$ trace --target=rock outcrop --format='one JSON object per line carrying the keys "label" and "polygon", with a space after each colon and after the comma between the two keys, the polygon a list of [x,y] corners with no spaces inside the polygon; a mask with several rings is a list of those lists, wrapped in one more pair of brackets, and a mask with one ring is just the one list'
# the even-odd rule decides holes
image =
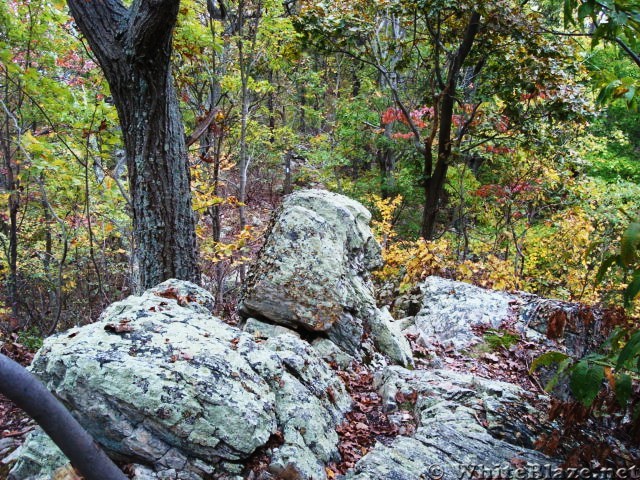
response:
{"label": "rock outcrop", "polygon": [[[97,323],[68,331],[46,340],[31,368],[116,461],[128,464],[132,478],[139,480],[180,479],[190,480],[255,478],[246,466],[259,461],[268,466],[258,479],[327,479],[325,466],[339,459],[337,427],[353,404],[335,368],[349,369],[354,360],[366,361],[376,377],[370,393],[354,395],[359,409],[373,396],[379,409],[414,419],[415,433],[376,444],[343,478],[350,480],[415,480],[433,478],[538,478],[540,467],[553,468],[558,462],[533,449],[537,437],[550,432],[539,412],[547,397],[532,394],[515,385],[445,368],[449,359],[433,357],[431,362],[415,362],[423,369],[412,370],[387,362],[412,365],[412,351],[404,334],[412,334],[422,355],[454,350],[465,351],[480,341],[482,328],[516,327],[526,339],[539,342],[563,341],[570,352],[580,355],[601,339],[599,312],[585,313],[579,305],[545,300],[531,295],[496,292],[436,277],[428,278],[421,287],[423,296],[413,317],[396,322],[386,309],[377,309],[368,273],[381,263],[380,249],[369,229],[370,214],[358,202],[326,191],[308,190],[289,195],[274,219],[273,226],[245,288],[241,312],[245,319],[242,329],[230,326],[212,315],[213,297],[191,283],[172,280],[144,293],[110,305]],[[68,468],[65,458],[42,432],[36,429],[18,454],[11,476],[16,480],[45,480]]]}
{"label": "rock outcrop", "polygon": [[[533,443],[543,428],[536,420],[536,409],[528,404],[525,392],[512,384],[484,379],[476,376],[438,369],[409,371],[401,367],[388,367],[378,374],[377,385],[387,405],[393,409],[400,399],[414,399],[413,411],[418,427],[414,435],[397,437],[390,445],[379,444],[360,460],[345,478],[351,480],[387,479],[392,480],[411,480],[435,478],[449,480],[464,478],[535,478],[535,474],[542,465],[556,466],[556,461],[532,449]],[[523,421],[524,416],[531,417],[532,423]]]}
{"label": "rock outcrop", "polygon": [[[387,367],[378,373],[376,386],[389,410],[397,409],[400,402],[410,399],[417,426],[415,434],[410,437],[400,436],[388,445],[378,444],[345,476],[349,480],[382,479],[395,480],[481,478],[550,478],[563,472],[555,468],[561,463],[534,450],[535,441],[543,434],[548,435],[558,426],[549,423],[543,413],[550,399],[545,395],[534,395],[513,384],[441,368],[446,362],[436,356],[431,362],[432,368],[410,371],[397,366]],[[439,277],[429,277],[420,286],[422,294],[417,315],[395,322],[431,352],[446,351],[457,352],[472,351],[474,346],[484,340],[478,333],[487,329],[515,328],[526,340],[558,349],[565,349],[573,355],[580,356],[593,350],[604,339],[603,312],[579,304],[541,298],[532,294],[498,292]],[[561,388],[556,394],[563,396],[568,393]]]}
{"label": "rock outcrop", "polygon": [[[150,466],[158,478],[200,479],[214,475],[240,473],[245,463],[264,448],[270,448],[271,471],[278,475],[288,472],[298,478],[324,478],[324,465],[338,457],[336,427],[352,403],[342,382],[307,342],[287,333],[264,340],[225,324],[208,312],[207,305],[213,301],[207,292],[188,282],[170,281],[142,294],[111,305],[96,323],[68,331],[48,339],[34,359],[32,370],[71,411],[111,456],[124,462]],[[52,462],[56,450],[43,444],[43,435],[37,433],[29,439],[12,473],[14,479],[47,478],[46,472],[61,467]],[[31,453],[39,451],[53,452],[40,459]]]}
{"label": "rock outcrop", "polygon": [[394,326],[391,316],[377,308],[369,278],[370,271],[382,264],[381,250],[369,227],[371,215],[361,204],[344,196],[321,190],[302,190],[287,197],[277,215],[256,263],[251,269],[243,296],[240,313],[247,318],[252,317],[326,337],[347,353],[359,359],[370,354],[376,349],[387,355],[395,362],[407,365],[411,363],[411,350],[406,340]]}
{"label": "rock outcrop", "polygon": [[571,355],[579,357],[596,348],[601,344],[605,337],[606,330],[603,324],[603,312],[596,308],[592,308],[576,303],[547,299],[523,292],[511,293],[490,290],[465,283],[434,276],[426,279],[420,286],[422,293],[421,307],[417,315],[406,322],[404,332],[417,335],[425,345],[436,343],[460,350],[466,349],[482,340],[474,331],[475,327],[483,326],[498,329],[504,324],[511,324],[527,339],[538,342],[559,341]]}

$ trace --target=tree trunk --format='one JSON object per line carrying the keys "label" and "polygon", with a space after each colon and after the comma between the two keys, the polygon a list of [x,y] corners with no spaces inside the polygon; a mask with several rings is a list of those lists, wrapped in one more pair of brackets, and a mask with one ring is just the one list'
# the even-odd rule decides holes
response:
{"label": "tree trunk", "polygon": [[395,182],[393,175],[395,164],[394,152],[392,146],[392,137],[393,123],[388,123],[380,125],[384,129],[385,143],[377,150],[377,157],[379,169],[380,183],[380,192],[383,199],[389,198],[394,194],[396,189]]}
{"label": "tree trunk", "polygon": [[11,175],[7,175],[12,179],[8,182],[14,186],[10,189],[9,206],[9,217],[10,221],[9,238],[9,273],[7,289],[8,295],[13,317],[16,319],[18,318],[18,271],[17,264],[18,252],[17,248],[18,244],[18,211],[20,204],[20,199],[19,194],[16,189],[16,184]]}
{"label": "tree trunk", "polygon": [[246,226],[246,201],[247,179],[249,160],[247,146],[247,134],[249,110],[249,101],[248,80],[246,72],[242,75],[241,88],[241,124],[238,167],[239,173],[239,194],[238,199],[240,203],[238,210],[239,214],[239,226],[241,230]]}
{"label": "tree trunk", "polygon": [[194,216],[191,205],[189,167],[183,126],[170,69],[171,39],[178,12],[179,0],[135,0],[129,10],[116,0],[89,1],[81,0],[68,0],[69,6],[79,28],[86,37],[106,76],[118,112],[125,146],[133,213],[135,251],[139,264],[140,287],[146,289],[170,277],[199,282]]}
{"label": "tree trunk", "polygon": [[[19,187],[19,165],[14,160],[13,156],[16,152],[12,152],[10,140],[12,135],[10,124],[11,120],[10,115],[7,111],[0,133],[0,139],[2,146],[2,154],[5,160],[4,167],[5,171],[3,188],[9,193],[8,203],[9,217],[8,229],[4,224],[1,231],[9,238],[9,245],[7,255],[9,270],[7,281],[7,301],[11,308],[13,319],[19,318],[18,305],[18,216],[21,197]],[[5,98],[8,97],[8,92],[5,92]]]}
{"label": "tree trunk", "polygon": [[480,14],[473,11],[462,41],[454,56],[450,61],[447,78],[447,83],[443,92],[440,107],[440,126],[438,134],[438,154],[433,172],[431,174],[431,152],[425,152],[425,173],[428,175],[425,180],[424,195],[424,206],[421,230],[422,237],[426,239],[432,239],[435,232],[435,227],[444,185],[452,151],[452,143],[451,134],[458,76],[464,62],[470,52],[480,25]]}
{"label": "tree trunk", "polygon": [[285,176],[283,186],[283,195],[287,195],[292,193],[292,180],[291,163],[291,159],[294,153],[289,149],[284,155],[284,164]]}

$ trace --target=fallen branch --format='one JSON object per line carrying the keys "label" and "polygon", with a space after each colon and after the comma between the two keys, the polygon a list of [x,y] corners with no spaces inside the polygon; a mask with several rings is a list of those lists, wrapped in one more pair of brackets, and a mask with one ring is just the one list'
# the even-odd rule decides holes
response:
{"label": "fallen branch", "polygon": [[20,365],[4,355],[0,353],[0,392],[11,400],[37,422],[70,461],[73,467],[87,480],[128,480],[124,474],[102,450],[99,446],[62,404],[39,382],[37,378]]}

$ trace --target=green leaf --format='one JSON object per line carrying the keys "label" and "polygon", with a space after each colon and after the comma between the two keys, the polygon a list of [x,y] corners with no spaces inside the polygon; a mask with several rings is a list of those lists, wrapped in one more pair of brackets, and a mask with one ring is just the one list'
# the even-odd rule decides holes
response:
{"label": "green leaf", "polygon": [[622,236],[620,256],[624,265],[631,268],[637,259],[637,251],[640,245],[640,223],[634,222],[629,225],[629,226]]}
{"label": "green leaf", "polygon": [[551,392],[558,383],[561,378],[563,378],[563,374],[572,363],[574,359],[570,358],[566,358],[566,359],[562,361],[558,364],[558,368],[554,376],[549,380],[545,386],[544,390],[547,392]]}
{"label": "green leaf", "polygon": [[632,391],[632,380],[629,374],[620,374],[616,379],[615,386],[615,390],[616,398],[621,407],[625,408],[631,395]]}
{"label": "green leaf", "polygon": [[640,331],[636,331],[630,338],[618,357],[616,365],[616,370],[619,370],[625,366],[627,362],[639,353],[640,345]]}
{"label": "green leaf", "polygon": [[620,255],[608,255],[602,263],[599,268],[595,278],[596,283],[601,283],[605,275],[608,270],[614,263],[618,261]]}
{"label": "green leaf", "polygon": [[623,296],[624,300],[624,305],[627,309],[631,308],[633,301],[640,292],[640,268],[634,272],[631,282],[628,285],[624,292]]}
{"label": "green leaf", "polygon": [[623,97],[627,102],[631,102],[633,99],[635,95],[636,91],[636,86],[632,85],[630,85],[629,87],[628,85],[628,90],[623,96]]}
{"label": "green leaf", "polygon": [[[608,102],[613,98],[613,94],[614,90],[622,84],[621,79],[615,79],[601,89],[596,100],[597,104],[602,104]],[[592,49],[593,47],[596,45],[592,45]]]}
{"label": "green leaf", "polygon": [[585,18],[589,16],[593,13],[593,4],[590,2],[584,2],[579,6],[578,11],[578,18],[581,22]]}
{"label": "green leaf", "polygon": [[564,353],[557,351],[550,351],[543,354],[538,357],[533,361],[529,370],[529,373],[533,373],[536,369],[542,366],[549,366],[553,364],[560,363],[572,357]]}
{"label": "green leaf", "polygon": [[570,383],[571,391],[577,400],[587,407],[591,406],[601,388],[601,384],[604,377],[604,368],[599,365],[590,365],[586,360],[581,360],[574,366],[571,376]]}
{"label": "green leaf", "polygon": [[[603,345],[610,347],[613,352],[617,352],[621,350],[620,344],[623,339],[626,335],[627,331],[623,328],[619,327],[616,327],[606,340]],[[622,348],[625,346],[623,344]]]}

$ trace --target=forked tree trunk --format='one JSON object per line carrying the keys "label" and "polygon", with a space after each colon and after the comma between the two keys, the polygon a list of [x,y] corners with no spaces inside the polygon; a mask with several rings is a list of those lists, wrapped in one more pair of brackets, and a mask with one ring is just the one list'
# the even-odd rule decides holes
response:
{"label": "forked tree trunk", "polygon": [[199,282],[194,217],[191,204],[189,168],[182,121],[171,74],[170,64],[172,31],[176,21],[180,0],[135,0],[129,9],[116,0],[68,0],[70,10],[96,56],[109,84],[118,113],[124,139],[132,204],[136,253],[139,264],[140,288],[145,289],[171,277]]}
{"label": "forked tree trunk", "polygon": [[458,78],[460,71],[465,60],[470,53],[480,26],[481,15],[477,12],[472,12],[470,19],[460,46],[450,61],[448,70],[447,81],[440,104],[440,128],[438,134],[438,147],[435,167],[432,172],[432,164],[433,160],[431,152],[425,152],[425,172],[424,207],[421,228],[421,236],[426,239],[432,239],[434,235],[437,217],[443,195],[444,185],[452,153],[452,141],[451,134],[453,122],[453,116]]}

